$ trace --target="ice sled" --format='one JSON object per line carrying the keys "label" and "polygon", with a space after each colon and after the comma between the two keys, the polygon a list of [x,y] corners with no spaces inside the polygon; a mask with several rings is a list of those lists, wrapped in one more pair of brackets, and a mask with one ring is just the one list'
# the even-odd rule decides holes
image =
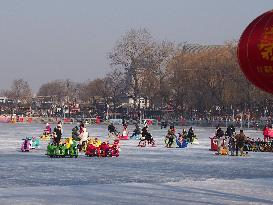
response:
{"label": "ice sled", "polygon": [[194,140],[190,143],[192,144],[199,145],[199,142],[197,138],[196,137],[192,139]]}
{"label": "ice sled", "polygon": [[97,156],[98,156],[98,151],[97,147],[93,144],[88,144],[87,146],[85,155],[90,157]]}
{"label": "ice sled", "polygon": [[21,145],[21,151],[24,152],[28,152],[32,149],[34,149],[39,148],[40,142],[38,138],[34,137],[30,138],[31,137],[25,137],[27,138],[23,139],[23,143]]}
{"label": "ice sled", "polygon": [[187,140],[184,139],[181,143],[179,140],[176,140],[176,145],[177,143],[178,148],[186,148],[188,144]]}
{"label": "ice sled", "polygon": [[40,142],[39,138],[33,137],[32,138],[31,148],[34,149],[39,148],[40,144]]}
{"label": "ice sled", "polygon": [[56,158],[63,157],[73,157],[77,158],[78,156],[79,151],[78,148],[76,141],[72,140],[72,137],[66,139],[63,144],[56,145],[52,143],[49,143],[47,147],[47,151],[46,155],[52,158],[53,157],[58,157]]}
{"label": "ice sled", "polygon": [[24,140],[23,138],[23,143],[21,145],[21,151],[24,152],[29,152],[32,148],[32,139],[30,138],[25,138]]}
{"label": "ice sled", "polygon": [[134,135],[130,136],[130,139],[139,140],[141,136],[142,135],[136,134],[132,134]]}
{"label": "ice sled", "polygon": [[220,150],[220,154],[223,155],[228,155],[228,148],[226,147],[221,147]]}
{"label": "ice sled", "polygon": [[120,135],[118,136],[119,140],[129,140],[128,132],[125,130],[123,130],[122,135]]}
{"label": "ice sled", "polygon": [[217,151],[218,149],[218,144],[217,146],[218,140],[214,135],[214,137],[210,137],[211,142],[211,146],[210,150],[213,151]]}
{"label": "ice sled", "polygon": [[44,141],[50,140],[51,136],[51,134],[43,133],[40,137],[41,140]]}
{"label": "ice sled", "polygon": [[119,140],[129,140],[129,136],[128,135],[124,136],[125,135],[119,135],[118,139],[119,137]]}
{"label": "ice sled", "polygon": [[144,137],[142,136],[141,138],[140,136],[140,140],[138,146],[141,147],[145,147],[151,145],[149,146],[155,147],[155,145],[156,147],[155,142],[153,138],[150,133]]}
{"label": "ice sled", "polygon": [[271,139],[273,139],[273,129],[271,128],[269,128],[268,133],[268,137]]}
{"label": "ice sled", "polygon": [[88,144],[85,155],[91,157],[97,156],[98,157],[118,157],[119,155],[119,140],[115,140],[113,144],[111,145],[107,144],[109,143],[104,142],[97,146],[96,145],[91,143],[89,144]]}

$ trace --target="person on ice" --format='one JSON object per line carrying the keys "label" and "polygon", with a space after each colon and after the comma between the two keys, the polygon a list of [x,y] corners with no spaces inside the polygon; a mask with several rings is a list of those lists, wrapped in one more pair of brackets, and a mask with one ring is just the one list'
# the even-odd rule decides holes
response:
{"label": "person on ice", "polygon": [[161,121],[161,129],[166,128],[168,124],[166,120],[165,121]]}
{"label": "person on ice", "polygon": [[79,136],[80,140],[79,144],[80,150],[80,152],[87,143],[87,141],[89,134],[90,133],[88,133],[86,128],[83,128],[82,134],[81,132]]}
{"label": "person on ice", "polygon": [[60,128],[61,133],[63,133],[63,125],[62,121],[58,121],[57,126],[57,127],[61,127]]}
{"label": "person on ice", "polygon": [[216,137],[218,132],[221,131],[221,128],[219,124],[216,126],[215,133],[215,137]]}
{"label": "person on ice", "polygon": [[226,135],[230,138],[235,132],[235,127],[233,125],[229,125],[227,128],[226,133]]}
{"label": "person on ice", "polygon": [[219,155],[220,153],[220,151],[223,143],[224,137],[224,131],[220,128],[222,127],[218,127],[216,130],[215,136],[217,140],[217,148],[218,146],[217,151]]}
{"label": "person on ice", "polygon": [[144,126],[142,129],[142,132],[141,133],[143,138],[150,133],[148,131],[148,126]]}
{"label": "person on ice", "polygon": [[80,135],[83,131],[83,128],[85,128],[85,126],[83,122],[84,121],[81,121],[79,126],[80,128],[79,133],[80,131]]}
{"label": "person on ice", "polygon": [[190,127],[187,134],[187,139],[189,139],[189,142],[193,143],[191,142],[193,142],[194,132],[192,127]]}
{"label": "person on ice", "polygon": [[127,124],[125,118],[125,116],[123,116],[122,119],[122,125],[125,126]]}
{"label": "person on ice", "polygon": [[142,128],[142,132],[141,135],[142,133],[141,141],[146,140],[147,140],[148,143],[151,144],[153,143],[153,139],[152,135],[148,132],[148,126],[147,125]]}
{"label": "person on ice", "polygon": [[187,140],[186,140],[184,135],[180,133],[178,133],[177,142],[177,144],[179,148],[183,148],[187,147]]}
{"label": "person on ice", "polygon": [[240,156],[243,156],[244,154],[243,150],[246,139],[246,135],[245,137],[243,130],[240,130],[240,133],[235,136],[236,142],[236,156],[238,156],[238,152],[240,149]]}
{"label": "person on ice", "polygon": [[72,130],[72,136],[73,140],[80,140],[79,135],[80,135],[78,126],[75,126]]}
{"label": "person on ice", "polygon": [[63,127],[62,122],[63,121],[58,121],[57,126],[59,126],[62,130],[62,125]]}
{"label": "person on ice", "polygon": [[187,132],[185,128],[183,128],[182,132],[183,138],[186,138],[187,136]]}
{"label": "person on ice", "polygon": [[171,147],[174,142],[175,137],[176,139],[175,133],[175,129],[173,125],[171,126],[170,127],[170,128],[167,133],[166,138],[166,143],[167,141],[166,146],[167,147]]}
{"label": "person on ice", "polygon": [[132,136],[129,137],[132,138],[139,136],[141,134],[141,130],[138,124],[136,122],[135,127],[135,128],[133,132]]}
{"label": "person on ice", "polygon": [[229,142],[228,142],[230,153],[231,151],[231,156],[234,156],[234,154],[236,147],[236,141],[234,136],[233,134],[230,138],[229,136]]}
{"label": "person on ice", "polygon": [[114,125],[113,124],[112,122],[110,125],[109,123],[108,129],[109,133],[113,134],[117,136],[118,134],[118,133]]}
{"label": "person on ice", "polygon": [[122,136],[128,136],[128,128],[127,130],[128,126],[125,122],[125,124],[123,126]]}
{"label": "person on ice", "polygon": [[46,123],[46,127],[44,131],[46,135],[47,133],[47,135],[50,134],[51,134],[52,130],[50,124],[48,123]]}
{"label": "person on ice", "polygon": [[267,142],[269,138],[268,134],[269,136],[269,126],[267,125],[266,124],[264,128],[263,128],[264,142]]}
{"label": "person on ice", "polygon": [[62,137],[62,129],[58,124],[57,127],[54,128],[54,132],[56,133],[56,139],[55,140],[57,145],[59,145],[60,141]]}
{"label": "person on ice", "polygon": [[56,132],[53,131],[52,134],[52,138],[50,140],[50,144],[58,145],[57,144],[57,137]]}

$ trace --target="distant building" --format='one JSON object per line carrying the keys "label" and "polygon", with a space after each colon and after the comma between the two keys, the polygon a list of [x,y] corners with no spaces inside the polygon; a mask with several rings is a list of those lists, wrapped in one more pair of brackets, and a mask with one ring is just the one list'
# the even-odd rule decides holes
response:
{"label": "distant building", "polygon": [[141,97],[139,98],[137,98],[136,102],[137,106],[138,104],[140,108],[142,109],[146,108],[145,109],[150,107],[150,102],[147,98],[147,101],[145,98]]}
{"label": "distant building", "polygon": [[12,105],[14,104],[14,100],[10,99],[6,97],[0,97],[0,104],[7,106]]}
{"label": "distant building", "polygon": [[7,97],[0,97],[0,103],[2,104],[6,103],[7,99]]}
{"label": "distant building", "polygon": [[225,45],[209,45],[193,44],[181,44],[183,45],[179,45],[181,51],[188,53],[199,53],[205,51],[212,51],[219,50],[227,46]]}
{"label": "distant building", "polygon": [[150,101],[145,99],[146,98],[140,97],[136,99],[136,103],[135,103],[134,102],[134,100],[132,96],[128,96],[124,94],[120,97],[121,103],[121,107],[133,108],[134,107],[134,103],[138,107],[142,109],[149,108],[150,106]]}

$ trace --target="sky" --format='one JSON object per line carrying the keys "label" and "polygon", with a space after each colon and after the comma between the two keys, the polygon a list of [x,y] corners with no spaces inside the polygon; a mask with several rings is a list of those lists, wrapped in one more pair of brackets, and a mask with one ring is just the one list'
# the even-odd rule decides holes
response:
{"label": "sky", "polygon": [[110,62],[106,55],[114,48],[116,42],[131,29],[146,28],[157,41],[168,40],[178,44],[182,42],[219,45],[231,40],[238,40],[246,26],[259,15],[273,8],[273,1],[267,0],[0,0],[0,90],[9,89],[14,79],[22,78],[28,82],[35,93],[42,84],[57,79],[70,79],[77,82],[82,82],[105,76],[111,69]]}

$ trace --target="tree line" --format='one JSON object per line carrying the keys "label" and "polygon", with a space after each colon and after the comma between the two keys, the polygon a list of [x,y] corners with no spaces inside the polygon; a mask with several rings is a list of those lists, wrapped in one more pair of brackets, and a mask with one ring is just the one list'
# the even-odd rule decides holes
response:
{"label": "tree line", "polygon": [[[71,80],[56,80],[43,84],[38,91],[37,96],[56,96],[56,100],[59,104],[66,102],[77,101],[85,104],[89,104],[95,101],[102,101],[107,104],[111,105],[113,112],[121,103],[121,96],[130,96],[134,101],[133,109],[139,109],[139,105],[137,99],[141,97],[150,104],[150,109],[159,110],[169,109],[178,115],[189,116],[193,112],[201,114],[208,114],[216,112],[229,112],[234,109],[255,111],[261,113],[266,106],[271,113],[271,104],[273,99],[271,95],[258,89],[249,82],[244,76],[239,67],[237,59],[237,42],[229,42],[224,45],[211,47],[192,49],[191,45],[187,43],[177,44],[167,41],[156,41],[146,29],[132,29],[126,33],[117,41],[115,46],[108,54],[108,59],[112,69],[105,77],[87,81],[83,83],[78,83]],[[14,81],[10,90],[2,91],[2,94],[12,99],[26,103],[30,103],[32,99],[32,92],[30,87],[26,81],[20,79]]]}

